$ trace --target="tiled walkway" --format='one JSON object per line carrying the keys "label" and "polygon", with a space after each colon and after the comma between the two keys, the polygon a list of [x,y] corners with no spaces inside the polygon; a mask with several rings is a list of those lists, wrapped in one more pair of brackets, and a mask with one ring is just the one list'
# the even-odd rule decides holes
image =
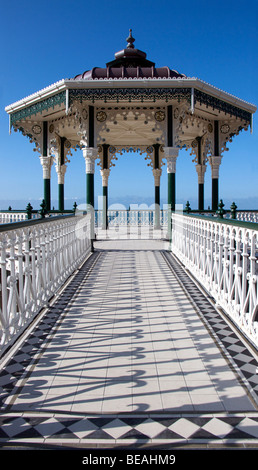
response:
{"label": "tiled walkway", "polygon": [[197,446],[218,444],[225,445],[237,444],[256,447],[258,443],[258,397],[257,363],[255,353],[243,343],[228,324],[166,249],[166,244],[160,241],[128,240],[113,241],[95,241],[95,252],[80,270],[11,358],[5,359],[0,377],[1,394],[0,441],[3,445],[32,443],[71,446],[158,445],[167,444],[180,445],[192,443]]}

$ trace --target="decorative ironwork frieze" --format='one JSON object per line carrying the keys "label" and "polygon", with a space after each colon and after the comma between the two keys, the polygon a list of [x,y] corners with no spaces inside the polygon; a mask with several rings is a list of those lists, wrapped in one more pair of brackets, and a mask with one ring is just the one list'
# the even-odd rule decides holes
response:
{"label": "decorative ironwork frieze", "polygon": [[[112,89],[108,88],[99,88],[97,89],[73,89],[69,90],[69,106],[75,100],[85,100],[93,103],[97,100],[103,100],[104,102],[113,101],[121,102],[126,101],[150,101],[154,102],[159,99],[167,101],[173,99],[177,99],[178,101],[185,100],[190,104],[191,102],[191,88],[116,88]],[[203,104],[217,110],[239,118],[249,123],[251,122],[251,113],[203,92],[199,90],[195,89],[194,98],[195,103]],[[26,107],[10,115],[11,125],[26,118],[62,104],[66,105],[66,90],[59,93],[48,98]],[[87,111],[84,109],[84,119],[87,119]]]}
{"label": "decorative ironwork frieze", "polygon": [[230,116],[234,116],[243,120],[249,123],[251,122],[251,113],[248,112],[231,104],[198,90],[195,90],[194,95],[195,103],[197,102],[204,105],[209,106],[219,111],[224,112],[230,115]]}
{"label": "decorative ironwork frieze", "polygon": [[57,105],[61,105],[66,103],[66,91],[63,91],[46,99],[29,106],[11,114],[10,117],[11,124],[12,126],[15,122],[20,121],[27,118],[28,117],[32,116],[47,110],[51,108],[53,108]]}
{"label": "decorative ironwork frieze", "polygon": [[142,102],[146,100],[154,102],[159,99],[163,99],[167,101],[171,99],[177,99],[179,103],[181,99],[186,99],[190,104],[191,98],[191,88],[154,88],[150,89],[146,88],[116,88],[112,89],[108,88],[101,88],[97,89],[83,89],[69,90],[69,104],[74,100],[87,100],[94,103],[97,100],[104,100],[104,102],[117,100],[117,102],[124,101],[140,100]]}

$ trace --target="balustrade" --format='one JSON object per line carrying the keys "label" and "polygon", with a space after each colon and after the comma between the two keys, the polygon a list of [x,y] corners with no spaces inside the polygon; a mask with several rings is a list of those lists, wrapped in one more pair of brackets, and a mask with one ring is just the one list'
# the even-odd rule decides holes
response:
{"label": "balustrade", "polygon": [[[4,211],[0,212],[0,224],[14,223],[23,221],[27,220],[27,213],[24,211]],[[33,213],[32,215],[32,219],[36,219],[40,217],[37,213]]]}
{"label": "balustrade", "polygon": [[[3,350],[12,343],[43,307],[47,306],[50,298],[56,293],[66,280],[91,252],[91,240],[94,236],[90,213],[86,216],[60,216],[20,223],[7,226],[3,225],[0,229],[0,345]],[[241,222],[234,220],[205,216],[200,216],[175,212],[171,214],[172,219],[171,250],[213,297],[240,329],[254,344],[258,344],[258,224]],[[138,226],[144,231],[143,236],[153,238],[155,217],[155,210],[108,210],[108,230],[115,230],[114,236],[119,235],[116,230],[131,230],[133,239]],[[168,237],[168,220],[170,216],[167,210],[160,210],[161,231],[157,231],[157,237],[164,238]],[[95,211],[95,226],[97,230],[102,227],[102,211]]]}
{"label": "balustrade", "polygon": [[[28,214],[26,210],[16,210],[18,211],[12,210],[9,211],[7,210],[3,211],[0,211],[0,224],[16,223],[19,222],[28,220]],[[74,210],[68,210],[60,211],[50,210],[46,215],[47,217],[51,217],[63,215],[73,214]],[[37,219],[41,218],[40,212],[36,210],[32,210],[30,218],[33,219]]]}
{"label": "balustrade", "polygon": [[[122,227],[129,226],[134,227],[138,226],[147,227],[153,227],[155,220],[155,211],[151,209],[141,210],[135,209],[137,210],[108,210],[108,227]],[[103,218],[103,214],[101,210],[95,210],[95,223],[96,227],[102,227]],[[167,216],[167,210],[160,210],[160,226],[167,226],[168,217]]]}
{"label": "balustrade", "polygon": [[220,305],[242,332],[257,346],[258,342],[258,225],[226,220],[219,220],[208,218],[173,213],[172,218],[172,233],[171,250],[213,297],[219,306]]}
{"label": "balustrade", "polygon": [[91,250],[91,228],[90,215],[85,216],[58,217],[37,221],[32,221],[13,225],[13,230],[9,225],[7,231],[3,225],[0,232],[0,280],[1,284],[0,301],[0,345],[3,352],[28,325],[43,307],[47,306],[51,297],[56,294],[67,279],[86,258]]}
{"label": "balustrade", "polygon": [[238,211],[237,214],[237,220],[249,222],[258,223],[258,211]]}

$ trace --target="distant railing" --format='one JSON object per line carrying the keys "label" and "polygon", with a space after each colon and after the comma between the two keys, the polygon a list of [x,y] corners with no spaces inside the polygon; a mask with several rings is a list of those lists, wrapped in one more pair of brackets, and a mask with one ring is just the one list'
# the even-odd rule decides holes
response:
{"label": "distant railing", "polygon": [[90,215],[85,216],[66,216],[9,224],[0,227],[0,345],[0,350],[4,351],[28,325],[43,307],[47,306],[50,298],[54,295],[67,279],[89,254],[91,250],[91,233]]}
{"label": "distant railing", "polygon": [[258,224],[218,218],[204,217],[172,213],[171,250],[213,297],[229,316],[237,326],[254,344],[258,347]]}
{"label": "distant railing", "polygon": [[[1,211],[0,214],[0,224],[15,223],[23,221],[28,220],[27,214],[26,211],[20,211],[16,210],[18,211]],[[36,219],[40,218],[40,216],[36,210],[31,216],[31,219],[35,220]]]}
{"label": "distant railing", "polygon": [[250,222],[254,223],[258,223],[258,211],[253,211],[249,210],[251,211],[238,211],[236,215],[237,216],[237,220],[242,221]]}
{"label": "distant railing", "polygon": [[[4,210],[0,211],[0,224],[13,223],[15,223],[28,220],[28,213],[24,210]],[[53,217],[63,215],[68,215],[73,213],[74,211],[73,210],[59,211],[52,210],[48,212],[47,211],[46,217]],[[40,218],[41,218],[40,212],[36,210],[32,210],[30,213],[29,219],[32,220],[36,220]]]}
{"label": "distant railing", "polygon": [[[155,211],[151,209],[147,210],[108,210],[107,215],[108,223],[108,227],[122,227],[129,226],[133,227],[140,226],[154,226],[155,222]],[[103,225],[103,210],[95,210],[95,226],[101,228]],[[159,214],[159,220],[161,226],[167,225],[168,221],[167,210],[160,209]]]}
{"label": "distant railing", "polygon": [[[153,209],[139,210],[134,209],[132,210],[108,210],[107,216],[108,220],[108,227],[129,226],[134,226],[145,227],[149,226],[153,227],[155,224],[155,212]],[[26,210],[2,210],[0,213],[0,224],[13,223],[28,220],[28,215]],[[236,210],[234,219],[242,221],[258,223],[258,210]],[[44,217],[50,217],[73,214],[75,209],[61,211],[55,210],[48,211]],[[103,226],[103,210],[95,210],[95,225],[98,229]],[[168,221],[168,211],[165,209],[160,209],[159,213],[160,217],[160,226],[163,227],[167,225]],[[196,214],[208,216],[216,216],[216,212],[211,210],[205,210],[201,211],[195,210],[189,210],[189,214]],[[32,210],[30,216],[32,220],[41,218],[40,211]],[[224,218],[228,219],[232,217],[232,214],[230,210],[226,210]],[[185,208],[183,212],[187,212]]]}

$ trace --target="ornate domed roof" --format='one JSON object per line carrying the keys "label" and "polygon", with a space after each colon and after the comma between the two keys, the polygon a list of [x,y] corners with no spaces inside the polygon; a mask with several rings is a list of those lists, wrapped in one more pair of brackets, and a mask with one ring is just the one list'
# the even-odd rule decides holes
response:
{"label": "ornate domed roof", "polygon": [[186,75],[178,73],[178,72],[167,67],[155,67],[155,63],[146,59],[146,53],[140,50],[135,48],[133,44],[135,40],[132,36],[132,31],[130,28],[129,32],[129,36],[127,39],[127,47],[119,52],[115,53],[115,60],[107,63],[105,68],[95,67],[92,69],[74,77],[74,80],[89,80],[93,79],[97,80],[106,79],[133,79],[150,78],[154,79],[181,78],[186,78]]}

